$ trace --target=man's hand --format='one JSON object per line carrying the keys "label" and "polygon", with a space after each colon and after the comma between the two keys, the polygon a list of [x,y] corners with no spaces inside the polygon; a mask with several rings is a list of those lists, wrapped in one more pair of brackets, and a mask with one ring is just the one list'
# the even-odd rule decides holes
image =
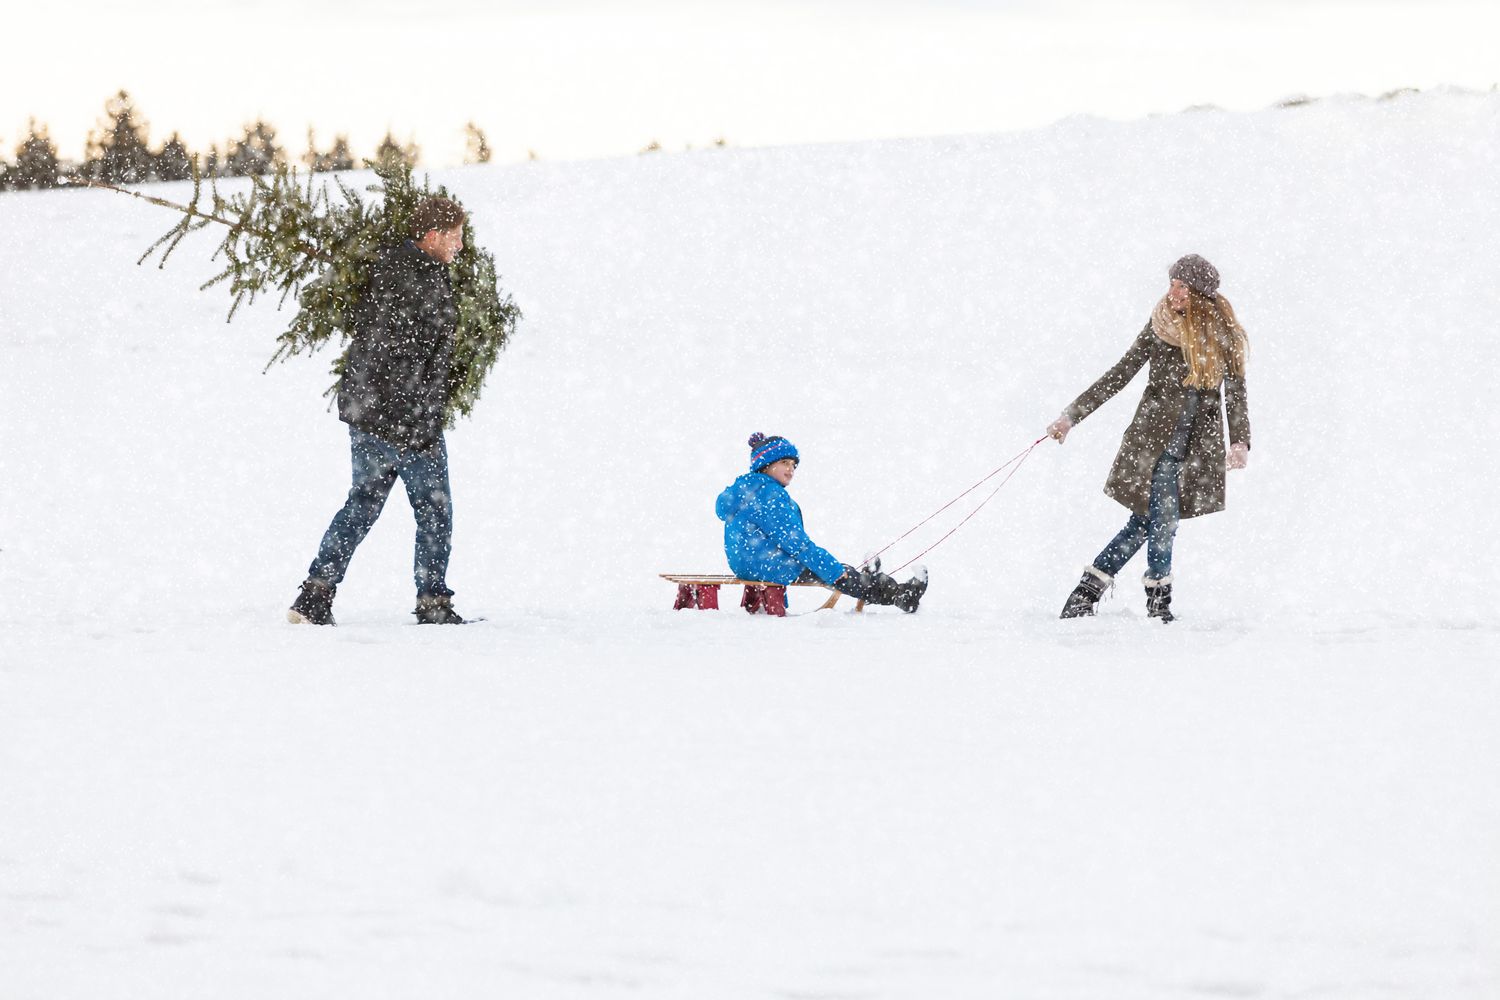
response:
{"label": "man's hand", "polygon": [[1227,454],[1227,469],[1245,469],[1248,464],[1249,447],[1241,441],[1231,444]]}
{"label": "man's hand", "polygon": [[1066,437],[1074,424],[1065,414],[1047,426],[1046,434],[1060,444],[1064,443]]}

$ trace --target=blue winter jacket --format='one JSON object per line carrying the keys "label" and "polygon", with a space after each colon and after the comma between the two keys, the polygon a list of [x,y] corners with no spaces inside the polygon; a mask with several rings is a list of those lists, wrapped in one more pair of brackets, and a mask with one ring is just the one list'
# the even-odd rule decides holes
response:
{"label": "blue winter jacket", "polygon": [[754,472],[740,476],[718,496],[716,514],[725,523],[724,540],[727,559],[732,570],[739,578],[785,584],[793,582],[806,567],[822,581],[831,584],[843,574],[845,566],[826,550],[816,545],[806,534],[800,509],[783,486],[764,473]]}

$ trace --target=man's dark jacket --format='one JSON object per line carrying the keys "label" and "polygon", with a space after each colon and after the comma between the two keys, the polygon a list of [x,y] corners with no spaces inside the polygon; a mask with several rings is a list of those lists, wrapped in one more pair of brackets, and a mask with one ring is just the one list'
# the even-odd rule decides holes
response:
{"label": "man's dark jacket", "polygon": [[445,406],[451,391],[452,362],[457,313],[447,267],[411,242],[381,250],[372,268],[371,279],[355,311],[354,331],[338,393],[340,418],[354,427],[404,449],[424,450],[436,442],[441,433]]}

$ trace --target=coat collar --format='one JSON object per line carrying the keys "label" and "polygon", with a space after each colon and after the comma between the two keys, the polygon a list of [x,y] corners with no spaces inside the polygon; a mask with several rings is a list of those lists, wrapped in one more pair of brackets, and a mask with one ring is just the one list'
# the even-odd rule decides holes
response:
{"label": "coat collar", "polygon": [[414,265],[426,267],[446,272],[447,266],[421,249],[414,240],[408,239],[396,249],[396,255],[409,261]]}

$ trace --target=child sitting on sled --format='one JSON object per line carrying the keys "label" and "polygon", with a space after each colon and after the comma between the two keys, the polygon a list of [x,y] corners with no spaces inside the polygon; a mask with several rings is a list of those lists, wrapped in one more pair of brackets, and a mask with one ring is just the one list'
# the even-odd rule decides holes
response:
{"label": "child sitting on sled", "polygon": [[909,613],[916,611],[927,586],[927,571],[919,566],[910,580],[900,584],[879,570],[878,558],[871,566],[858,568],[841,562],[806,535],[800,508],[787,491],[800,459],[795,445],[781,436],[768,437],[758,432],[749,437],[751,456],[748,473],[740,476],[719,495],[716,505],[717,516],[725,522],[724,536],[726,555],[731,569],[740,578],[784,585],[817,581],[865,603],[896,606]]}

